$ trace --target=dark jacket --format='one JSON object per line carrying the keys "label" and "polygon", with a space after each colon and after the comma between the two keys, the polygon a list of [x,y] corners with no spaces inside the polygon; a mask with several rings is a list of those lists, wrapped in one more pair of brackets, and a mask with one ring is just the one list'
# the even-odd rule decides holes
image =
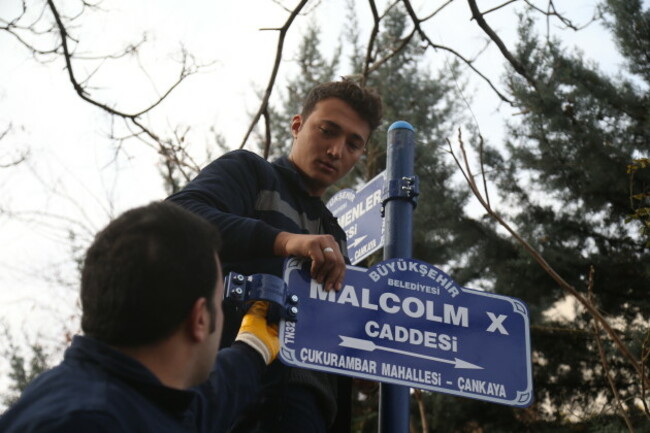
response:
{"label": "dark jacket", "polygon": [[227,432],[236,417],[256,393],[265,364],[255,350],[242,343],[237,343],[231,348],[220,351],[209,380],[198,387],[188,390],[178,390],[164,386],[148,369],[135,360],[92,338],[76,335],[60,365],[40,376],[28,386],[17,403],[0,417],[0,432],[7,433],[119,432],[123,433],[140,432]]}
{"label": "dark jacket", "polygon": [[[330,234],[337,240],[343,252],[347,251],[345,233],[319,197],[310,196],[299,173],[286,156],[270,163],[252,152],[240,150],[227,153],[207,166],[181,191],[171,196],[170,200],[214,223],[220,230],[224,242],[220,253],[225,273],[233,271],[247,275],[258,273],[265,273],[282,276],[284,258],[273,255],[273,242],[280,231],[302,234]],[[350,402],[350,380],[346,378],[281,366],[277,360],[267,372],[264,379],[263,406],[286,403],[283,393],[286,388],[286,382],[297,383],[315,391],[325,419],[330,422],[337,415],[336,432],[343,432],[349,430]],[[226,304],[224,310],[226,319],[222,343],[227,344],[232,341],[238,328],[241,315],[233,306]]]}

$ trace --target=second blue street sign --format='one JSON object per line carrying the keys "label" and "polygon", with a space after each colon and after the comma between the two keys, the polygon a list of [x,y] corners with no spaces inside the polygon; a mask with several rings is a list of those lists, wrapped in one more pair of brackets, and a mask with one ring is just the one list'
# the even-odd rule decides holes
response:
{"label": "second blue street sign", "polygon": [[343,287],[339,292],[323,290],[322,286],[310,277],[304,262],[292,259],[286,262],[284,278],[290,293],[299,297],[297,322],[283,321],[280,326],[281,360],[289,365],[380,381],[518,407],[531,405],[533,395],[530,352],[529,317],[526,305],[518,299],[460,287],[443,271],[427,263],[412,259],[393,259],[382,262],[368,269],[348,266]]}
{"label": "second blue street sign", "polygon": [[338,192],[327,202],[327,207],[338,220],[339,224],[346,233],[348,248],[347,254],[353,264],[357,264],[384,245],[384,228],[381,210],[383,189],[385,184],[385,170],[357,190],[345,189]]}

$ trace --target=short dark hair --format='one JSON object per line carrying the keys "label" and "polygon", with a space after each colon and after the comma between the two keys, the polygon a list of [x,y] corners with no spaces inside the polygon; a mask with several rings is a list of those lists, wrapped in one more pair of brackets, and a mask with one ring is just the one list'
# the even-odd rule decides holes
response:
{"label": "short dark hair", "polygon": [[320,84],[310,90],[303,104],[301,116],[305,119],[313,112],[317,103],[325,99],[332,98],[338,98],[350,105],[359,116],[367,122],[372,132],[380,125],[383,112],[381,98],[372,88],[364,87],[349,79],[344,79],[341,81],[335,81]]}
{"label": "short dark hair", "polygon": [[170,202],[155,202],[148,205],[127,211],[111,222],[98,234],[88,250],[83,266],[81,280],[82,328],[85,334],[111,345],[133,347],[155,343],[171,335],[185,320],[197,299],[206,298],[212,321],[216,323],[216,313],[212,302],[219,273],[215,258],[220,248],[221,242],[218,230],[209,222]]}

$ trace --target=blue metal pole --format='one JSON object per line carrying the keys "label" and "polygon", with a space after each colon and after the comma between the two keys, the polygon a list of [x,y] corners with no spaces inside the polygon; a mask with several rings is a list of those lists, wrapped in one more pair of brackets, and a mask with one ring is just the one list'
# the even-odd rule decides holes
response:
{"label": "blue metal pole", "polygon": [[[417,191],[417,179],[414,173],[415,134],[414,129],[408,122],[400,121],[392,124],[388,131],[388,138],[386,180],[387,190],[384,194],[384,207],[385,225],[384,260],[395,258],[410,258],[412,254],[412,217]],[[379,433],[407,433],[409,429],[410,388],[404,386],[388,384],[381,384],[380,389],[379,418]]]}

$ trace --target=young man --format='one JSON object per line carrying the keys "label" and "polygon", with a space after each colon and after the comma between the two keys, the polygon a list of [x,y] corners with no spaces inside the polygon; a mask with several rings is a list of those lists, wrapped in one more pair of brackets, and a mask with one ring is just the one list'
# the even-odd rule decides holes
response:
{"label": "young man", "polygon": [[[291,120],[291,130],[294,140],[290,154],[271,163],[248,151],[230,152],[214,161],[183,189],[168,199],[200,215],[220,228],[224,242],[223,255],[224,269],[244,274],[265,273],[281,276],[284,259],[290,255],[311,259],[311,275],[328,289],[339,290],[344,279],[347,246],[344,232],[320,199],[326,190],[349,172],[362,155],[371,134],[381,121],[381,100],[375,93],[350,81],[324,83],[311,90],[300,113]],[[257,403],[240,421],[236,432],[344,432],[350,430],[350,381],[337,376],[286,367],[276,361],[265,375],[263,392]],[[226,307],[224,339],[226,344],[231,342],[238,325],[237,313]]]}
{"label": "young man", "polygon": [[18,402],[0,417],[0,429],[3,433],[20,432],[226,432],[242,409],[257,393],[264,366],[274,359],[279,348],[277,329],[266,325],[266,303],[256,302],[245,316],[237,340],[230,349],[221,350],[216,361],[223,323],[221,304],[224,290],[218,254],[220,244],[219,233],[210,223],[171,203],[153,203],[147,206],[128,211],[110,223],[97,237],[87,253],[82,273],[81,294],[83,336],[75,336],[60,365],[38,377],[25,391]]}

